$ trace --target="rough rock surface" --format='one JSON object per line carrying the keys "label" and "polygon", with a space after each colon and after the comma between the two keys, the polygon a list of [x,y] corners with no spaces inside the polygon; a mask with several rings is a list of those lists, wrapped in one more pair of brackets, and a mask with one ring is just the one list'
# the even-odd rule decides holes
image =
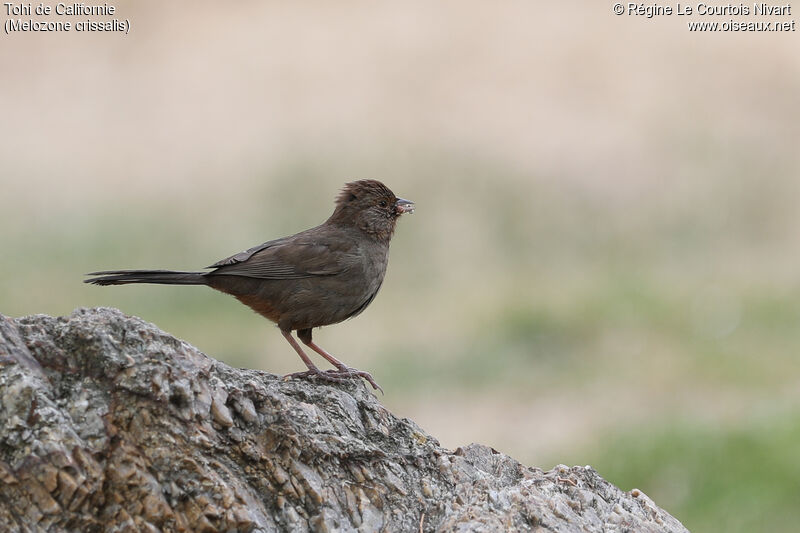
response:
{"label": "rough rock surface", "polygon": [[0,531],[154,532],[159,531],[413,531],[684,532],[686,528],[639,491],[623,492],[604,480],[590,467],[558,467],[548,472],[526,466],[483,445],[470,445],[450,452],[410,420],[395,417],[360,383],[336,385],[299,380],[285,380],[264,372],[234,369],[211,358],[145,322],[112,309],[79,309],[67,317],[31,316],[14,320],[0,316]]}

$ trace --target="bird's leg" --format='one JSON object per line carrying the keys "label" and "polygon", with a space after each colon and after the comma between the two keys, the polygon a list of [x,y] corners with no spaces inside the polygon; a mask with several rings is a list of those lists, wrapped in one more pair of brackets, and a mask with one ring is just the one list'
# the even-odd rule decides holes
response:
{"label": "bird's leg", "polygon": [[342,382],[346,381],[346,378],[338,376],[332,376],[316,367],[297,342],[292,336],[290,331],[281,330],[282,334],[294,349],[308,368],[308,370],[303,372],[298,372],[286,375],[284,378],[299,377],[319,377],[331,381],[338,382]]}
{"label": "bird's leg", "polygon": [[376,390],[380,390],[383,395],[383,390],[375,381],[370,373],[349,367],[322,348],[312,341],[312,330],[310,328],[306,329],[298,330],[297,334],[301,341],[336,367],[338,371],[327,371],[326,374],[331,375],[335,375],[338,377],[348,377],[357,376],[366,380]]}

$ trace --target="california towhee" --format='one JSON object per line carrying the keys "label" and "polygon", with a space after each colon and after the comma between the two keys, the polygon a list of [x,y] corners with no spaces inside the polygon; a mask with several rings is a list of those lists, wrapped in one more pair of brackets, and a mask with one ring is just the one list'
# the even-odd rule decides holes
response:
{"label": "california towhee", "polygon": [[[186,285],[205,285],[233,296],[276,324],[309,370],[289,375],[297,377],[314,377],[337,382],[358,377],[365,378],[376,390],[380,388],[369,373],[348,367],[312,341],[312,328],[338,323],[359,314],[372,302],[383,281],[388,262],[389,245],[399,215],[414,212],[414,203],[397,197],[381,182],[374,180],[361,180],[346,184],[336,199],[334,212],[323,224],[288,237],[272,240],[214,263],[208,272],[184,272],[161,270],[126,270],[93,272],[85,282],[100,285],[139,283]],[[315,366],[291,334],[294,329],[301,341],[335,366],[336,370],[322,371]]]}

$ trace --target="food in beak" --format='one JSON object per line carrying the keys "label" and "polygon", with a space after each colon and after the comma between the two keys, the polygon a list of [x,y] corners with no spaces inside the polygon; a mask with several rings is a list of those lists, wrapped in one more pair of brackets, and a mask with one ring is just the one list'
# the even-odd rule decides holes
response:
{"label": "food in beak", "polygon": [[413,213],[415,209],[415,204],[411,201],[400,198],[398,198],[395,204],[395,208],[398,215],[401,215],[407,213]]}

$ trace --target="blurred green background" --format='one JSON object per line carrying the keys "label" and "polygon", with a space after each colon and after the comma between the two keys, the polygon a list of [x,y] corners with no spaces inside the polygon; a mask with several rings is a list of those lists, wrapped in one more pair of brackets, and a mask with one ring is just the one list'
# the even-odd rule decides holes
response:
{"label": "blurred green background", "polygon": [[682,17],[616,17],[606,3],[329,2],[145,2],[117,2],[117,17],[131,19],[131,34],[14,34],[0,41],[2,121],[0,128],[0,314],[68,314],[77,306],[111,306],[144,318],[226,363],[282,373],[301,370],[301,363],[273,326],[232,299],[203,288],[140,286],[100,288],[81,284],[83,272],[119,268],[196,269],[255,244],[323,222],[342,183],[355,178],[377,177],[419,208],[399,222],[383,291],[364,315],[315,334],[320,344],[352,365],[370,370],[387,392],[381,400],[397,414],[413,418],[450,448],[481,441],[532,465],[589,464],[624,489],[640,488],[694,531],[795,531],[800,518],[800,226],[800,47],[796,34],[689,33]]}

